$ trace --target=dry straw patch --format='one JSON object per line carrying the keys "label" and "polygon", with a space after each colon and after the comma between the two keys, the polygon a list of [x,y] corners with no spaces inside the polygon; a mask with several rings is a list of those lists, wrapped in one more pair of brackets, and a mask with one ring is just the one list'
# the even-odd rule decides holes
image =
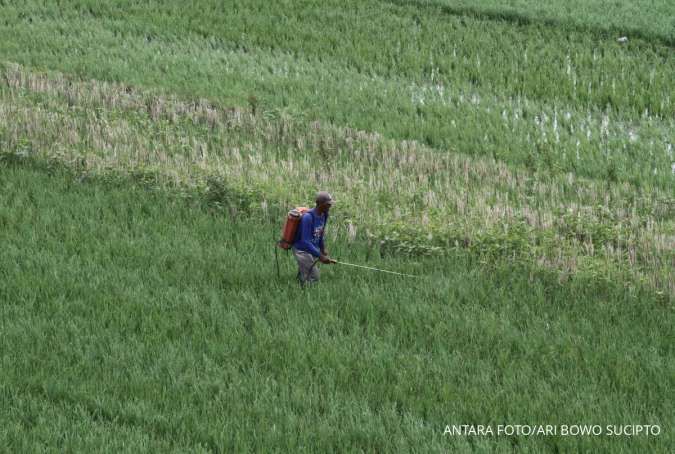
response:
{"label": "dry straw patch", "polygon": [[172,96],[99,81],[79,82],[63,75],[35,73],[8,63],[0,74],[0,144],[4,150],[55,158],[93,172],[150,171],[175,184],[204,188],[214,177],[233,187],[259,189],[272,198],[259,203],[301,204],[316,187],[330,188],[340,201],[347,237],[353,239],[368,230],[381,236],[391,233],[393,225],[429,233],[428,242],[436,244],[444,237],[446,246],[469,246],[494,234],[497,242],[524,227],[527,244],[541,246],[527,249],[531,259],[544,266],[560,269],[563,275],[573,274],[591,258],[627,270],[637,279],[646,281],[661,291],[675,293],[674,263],[675,235],[672,195],[657,189],[579,178],[573,174],[553,175],[509,166],[495,159],[470,157],[446,150],[435,150],[413,141],[393,141],[372,133],[315,122],[300,121],[286,112],[221,107],[206,100],[186,101]]}

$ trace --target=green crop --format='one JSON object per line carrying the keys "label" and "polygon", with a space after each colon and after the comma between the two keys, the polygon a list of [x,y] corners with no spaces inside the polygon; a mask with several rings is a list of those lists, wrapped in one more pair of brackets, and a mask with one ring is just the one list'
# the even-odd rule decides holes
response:
{"label": "green crop", "polygon": [[[0,278],[2,350],[0,373],[0,444],[11,452],[112,450],[124,452],[188,451],[192,452],[259,451],[269,452],[368,451],[470,451],[472,443],[485,449],[509,449],[513,441],[531,451],[568,450],[667,452],[672,443],[672,411],[666,397],[673,385],[672,309],[646,288],[628,295],[619,283],[583,278],[560,285],[554,274],[520,264],[487,266],[460,252],[448,259],[424,258],[415,260],[369,255],[366,243],[329,242],[328,247],[341,259],[425,276],[420,280],[403,280],[354,268],[323,267],[321,285],[302,292],[293,281],[292,257],[281,255],[281,279],[276,278],[271,240],[279,225],[260,218],[232,219],[175,192],[148,190],[146,183],[99,178],[85,179],[55,163],[33,164],[24,158],[0,161]],[[660,424],[660,437],[525,437],[469,438],[442,436],[446,424],[572,423],[576,422]]]}
{"label": "green crop", "polygon": [[86,78],[122,82],[194,97],[204,97],[224,105],[245,105],[252,96],[263,110],[284,109],[306,118],[382,134],[387,138],[418,141],[439,150],[494,157],[502,161],[603,179],[608,178],[640,184],[672,186],[672,151],[675,110],[672,76],[675,70],[671,46],[639,37],[622,46],[614,36],[600,35],[562,23],[558,27],[535,23],[519,25],[506,21],[444,14],[442,6],[420,7],[413,3],[342,1],[248,2],[232,7],[213,1],[201,1],[186,9],[183,2],[75,2],[62,5],[7,7],[4,25],[0,21],[0,53],[7,60],[42,69],[55,69]]}
{"label": "green crop", "polygon": [[[249,452],[504,452],[667,452],[672,445],[673,303],[675,292],[675,110],[674,8],[668,0],[509,1],[419,0],[71,1],[0,1],[0,444],[6,451]],[[310,203],[317,188],[328,190],[337,198],[327,233],[328,250],[337,259],[420,276],[409,280],[347,267],[323,267],[321,285],[303,290],[296,285],[293,257],[280,252],[278,277],[273,246],[289,208]],[[538,424],[659,424],[659,437],[443,437],[447,424]]]}
{"label": "green crop", "polygon": [[457,248],[471,249],[486,260],[500,259],[525,260],[557,269],[564,275],[577,272],[587,260],[607,268],[606,278],[623,281],[629,287],[644,279],[661,292],[673,292],[673,232],[672,192],[656,187],[631,185],[615,180],[600,181],[543,169],[509,167],[499,160],[443,153],[417,142],[387,140],[379,135],[305,120],[285,111],[244,108],[223,109],[206,100],[189,101],[113,84],[96,82],[82,83],[57,74],[53,76],[31,73],[10,64],[4,71],[4,88],[0,78],[0,125],[6,132],[0,146],[16,154],[61,160],[85,172],[100,174],[121,173],[173,186],[192,188],[204,194],[208,203],[233,215],[248,215],[259,209],[280,220],[290,205],[302,205],[318,186],[329,186],[341,202],[337,233],[351,242],[357,236],[368,238],[374,247],[408,255],[438,255]]}

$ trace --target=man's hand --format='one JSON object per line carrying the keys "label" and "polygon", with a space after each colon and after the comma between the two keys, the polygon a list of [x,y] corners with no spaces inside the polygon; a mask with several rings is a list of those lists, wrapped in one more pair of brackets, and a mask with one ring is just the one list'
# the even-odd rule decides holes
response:
{"label": "man's hand", "polygon": [[331,259],[328,255],[324,254],[322,254],[319,259],[321,263],[327,264],[331,264],[336,262],[335,260]]}

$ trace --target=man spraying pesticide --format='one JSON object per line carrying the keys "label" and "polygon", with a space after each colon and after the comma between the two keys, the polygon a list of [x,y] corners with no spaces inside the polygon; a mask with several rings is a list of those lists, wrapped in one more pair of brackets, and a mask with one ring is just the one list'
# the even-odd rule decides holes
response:
{"label": "man spraying pesticide", "polygon": [[334,203],[332,196],[326,191],[317,192],[314,209],[299,207],[290,211],[282,231],[282,239],[276,244],[280,247],[287,250],[292,248],[293,252],[298,264],[298,279],[301,285],[318,282],[320,274],[317,262],[328,264],[339,264],[402,276],[411,277],[418,277],[412,275],[379,269],[372,267],[352,264],[335,260],[329,257],[324,242],[324,234],[330,209]]}
{"label": "man spraying pesticide", "polygon": [[293,252],[298,264],[298,279],[301,284],[318,282],[320,274],[317,262],[326,264],[337,263],[327,255],[324,240],[324,233],[330,209],[334,202],[332,197],[328,192],[322,191],[317,193],[315,200],[316,206],[312,209],[301,207],[290,211],[282,233],[282,240],[277,244],[282,248],[287,249],[292,248]]}

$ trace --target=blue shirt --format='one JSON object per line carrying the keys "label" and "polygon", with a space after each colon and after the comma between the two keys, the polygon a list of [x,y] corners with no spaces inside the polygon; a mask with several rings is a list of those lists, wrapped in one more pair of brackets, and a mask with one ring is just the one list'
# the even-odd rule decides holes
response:
{"label": "blue shirt", "polygon": [[303,215],[295,237],[293,247],[301,251],[307,252],[318,258],[324,247],[324,231],[327,218],[325,214],[321,215],[316,212],[315,208],[310,210]]}

